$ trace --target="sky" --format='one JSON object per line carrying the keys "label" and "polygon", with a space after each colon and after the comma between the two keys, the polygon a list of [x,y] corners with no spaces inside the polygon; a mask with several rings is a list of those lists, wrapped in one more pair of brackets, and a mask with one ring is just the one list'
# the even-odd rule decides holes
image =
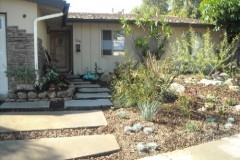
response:
{"label": "sky", "polygon": [[114,13],[116,13],[123,10],[124,8],[124,13],[130,13],[133,8],[137,6],[140,6],[142,2],[142,0],[66,0],[68,4],[69,2],[70,4],[70,12],[82,12],[101,13],[112,13],[112,9],[114,8]]}

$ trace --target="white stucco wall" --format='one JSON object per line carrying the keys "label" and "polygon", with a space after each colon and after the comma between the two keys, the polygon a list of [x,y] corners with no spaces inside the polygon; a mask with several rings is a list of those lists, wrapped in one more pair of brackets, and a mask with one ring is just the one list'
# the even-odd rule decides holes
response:
{"label": "white stucco wall", "polygon": [[[27,33],[33,33],[33,22],[34,20],[37,16],[37,4],[35,3],[25,1],[21,0],[0,0],[0,12],[7,13],[7,26],[17,26],[20,28],[18,29],[23,29],[27,31]],[[26,16],[26,18],[23,18],[24,13]]]}
{"label": "white stucco wall", "polygon": [[[101,55],[101,31],[105,29],[114,30],[121,30],[121,24],[94,23],[74,23],[73,26],[73,68],[75,74],[82,74],[86,73],[88,67],[90,67],[92,72],[94,72],[94,67],[95,61],[101,67],[103,72],[112,72],[116,66],[116,62],[120,62],[125,58],[122,56],[105,56]],[[186,27],[172,27],[172,34],[169,40],[168,44],[166,51],[166,55],[171,52],[171,46],[177,38],[180,38],[184,31],[185,33],[190,29]],[[134,56],[134,42],[132,38],[126,38],[125,43],[125,48],[126,54],[131,55],[129,56]],[[221,33],[217,32],[211,31],[212,38],[214,42],[218,42],[220,39],[219,37]],[[133,32],[134,37],[139,37],[145,34],[143,31],[137,28],[135,28]],[[207,30],[207,28],[193,28],[196,32],[205,33]],[[76,52],[75,47],[79,42],[81,45],[81,52]]]}

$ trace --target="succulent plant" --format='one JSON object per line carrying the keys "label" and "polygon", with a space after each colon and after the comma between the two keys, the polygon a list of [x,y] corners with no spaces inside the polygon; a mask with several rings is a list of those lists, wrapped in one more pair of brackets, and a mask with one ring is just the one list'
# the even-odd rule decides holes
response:
{"label": "succulent plant", "polygon": [[144,133],[147,134],[151,134],[154,130],[154,129],[149,127],[145,127],[143,130]]}
{"label": "succulent plant", "polygon": [[135,124],[134,124],[132,128],[135,132],[137,132],[141,130],[142,130],[143,126],[139,123]]}

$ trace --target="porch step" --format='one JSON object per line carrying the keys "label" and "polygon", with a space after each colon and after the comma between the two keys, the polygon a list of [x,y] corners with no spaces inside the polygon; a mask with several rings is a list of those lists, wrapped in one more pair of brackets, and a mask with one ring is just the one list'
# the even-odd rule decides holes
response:
{"label": "porch step", "polygon": [[44,110],[49,109],[50,103],[50,101],[39,101],[35,102],[6,102],[1,105],[0,106],[0,110],[5,110],[20,109],[29,110],[27,109],[34,110]]}
{"label": "porch step", "polygon": [[52,129],[75,128],[88,128],[93,127],[106,126],[107,124],[106,117],[105,119],[104,115],[102,111],[95,110],[97,111],[58,111],[36,112],[4,112],[0,113],[0,133],[3,132],[25,131],[42,130]]}
{"label": "porch step", "polygon": [[77,90],[79,91],[77,92],[84,93],[100,93],[105,92],[109,92],[111,91],[107,88],[81,88]]}
{"label": "porch step", "polygon": [[100,88],[100,85],[96,84],[82,84],[78,85],[75,85],[76,88]]}
{"label": "porch step", "polygon": [[76,93],[76,99],[104,99],[111,98],[111,95],[107,93]]}
{"label": "porch step", "polygon": [[83,110],[88,109],[99,109],[108,108],[112,106],[113,105],[109,99],[98,99],[94,100],[74,100],[66,101],[65,100],[64,105],[66,109],[71,108]]}
{"label": "porch step", "polygon": [[71,137],[49,138],[36,139],[26,140],[18,140],[0,141],[0,154],[1,159],[8,160],[24,160],[28,159],[33,160],[50,160],[71,159],[80,158],[92,156],[100,156],[112,153],[121,150],[114,136],[112,135],[93,135],[91,136],[79,136]]}
{"label": "porch step", "polygon": [[87,81],[74,81],[72,82],[69,83],[75,85],[80,85],[91,84],[91,82]]}
{"label": "porch step", "polygon": [[73,82],[83,82],[83,80],[79,78],[75,78],[77,79],[68,79],[68,81]]}

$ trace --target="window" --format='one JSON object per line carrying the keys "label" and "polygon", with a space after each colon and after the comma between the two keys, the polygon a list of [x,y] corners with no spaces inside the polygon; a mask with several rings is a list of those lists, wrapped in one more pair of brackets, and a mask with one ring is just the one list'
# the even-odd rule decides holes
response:
{"label": "window", "polygon": [[0,29],[4,28],[2,26],[2,19],[0,17]]}
{"label": "window", "polygon": [[103,30],[102,33],[102,55],[122,55],[124,54],[125,46],[125,42],[124,31],[117,31],[107,30]]}

